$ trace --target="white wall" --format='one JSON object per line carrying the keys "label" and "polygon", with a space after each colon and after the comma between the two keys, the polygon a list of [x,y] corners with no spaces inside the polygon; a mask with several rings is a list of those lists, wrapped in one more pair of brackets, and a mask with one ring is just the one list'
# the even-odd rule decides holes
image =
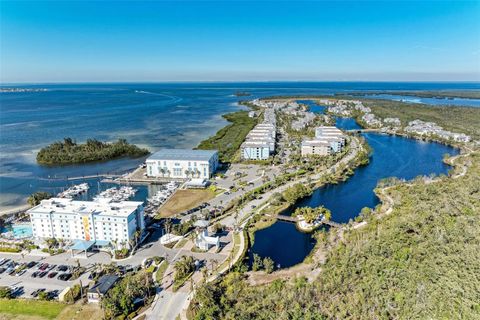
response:
{"label": "white wall", "polygon": [[[218,165],[217,158],[213,158],[209,161],[191,161],[159,160],[147,160],[147,175],[155,177],[163,177],[184,179],[193,177],[197,178],[210,178],[215,171]],[[186,172],[187,170],[191,172],[187,176]],[[164,173],[160,170],[163,169]]]}

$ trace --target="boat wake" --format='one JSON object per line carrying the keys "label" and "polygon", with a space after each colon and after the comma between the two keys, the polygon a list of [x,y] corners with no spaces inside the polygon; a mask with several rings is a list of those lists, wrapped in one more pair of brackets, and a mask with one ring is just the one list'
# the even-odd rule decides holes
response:
{"label": "boat wake", "polygon": [[144,94],[154,95],[166,97],[170,99],[172,103],[177,103],[183,100],[183,98],[175,96],[173,96],[165,94],[158,93],[146,91],[140,90],[135,90],[135,93]]}

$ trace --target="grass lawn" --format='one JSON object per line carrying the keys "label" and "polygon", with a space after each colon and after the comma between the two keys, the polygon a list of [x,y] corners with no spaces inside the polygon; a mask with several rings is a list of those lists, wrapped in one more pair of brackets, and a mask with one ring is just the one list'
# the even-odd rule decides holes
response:
{"label": "grass lawn", "polygon": [[3,319],[3,315],[6,314],[6,319],[9,319],[8,316],[13,315],[12,319],[55,319],[62,311],[67,305],[62,303],[47,301],[42,301],[22,299],[0,299],[0,318]]}
{"label": "grass lawn", "polygon": [[159,217],[168,217],[179,213],[183,211],[191,209],[215,197],[215,193],[210,190],[206,189],[207,190],[179,190],[160,208],[159,213]]}
{"label": "grass lawn", "polygon": [[102,310],[99,305],[95,304],[84,304],[80,302],[76,302],[78,303],[72,305],[68,305],[58,316],[55,320],[68,320],[75,319],[79,320],[94,319],[103,319],[104,315]]}

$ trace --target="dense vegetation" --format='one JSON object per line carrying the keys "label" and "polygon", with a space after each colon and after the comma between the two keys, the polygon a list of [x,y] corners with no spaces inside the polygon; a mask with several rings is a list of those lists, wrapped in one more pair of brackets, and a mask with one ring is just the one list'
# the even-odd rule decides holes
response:
{"label": "dense vegetation", "polygon": [[175,271],[174,280],[173,291],[178,290],[192,275],[195,270],[195,259],[191,256],[183,256],[178,260],[176,261],[174,267]]}
{"label": "dense vegetation", "polygon": [[292,215],[293,216],[295,217],[301,215],[307,223],[312,223],[317,219],[322,216],[323,216],[325,220],[330,220],[331,218],[331,211],[323,206],[320,206],[315,208],[309,207],[300,207],[296,209]]}
{"label": "dense vegetation", "polygon": [[480,233],[478,229],[480,222],[480,153],[463,160],[471,165],[466,175],[455,179],[444,177],[437,183],[416,183],[411,186],[403,184],[390,188],[388,192],[395,202],[392,213],[379,219],[369,216],[366,227],[346,232],[342,241],[330,250],[320,275],[313,283],[309,283],[303,278],[298,278],[291,282],[277,281],[267,285],[253,287],[244,280],[245,274],[234,272],[215,282],[204,285],[199,288],[191,306],[192,317],[196,319],[414,319],[478,319],[480,312]]}
{"label": "dense vegetation", "polygon": [[53,197],[53,195],[47,192],[36,192],[34,193],[28,197],[27,202],[29,205],[33,206],[37,206],[42,200],[49,199]]}
{"label": "dense vegetation", "polygon": [[480,99],[480,90],[434,90],[430,91],[374,91],[362,92],[348,93],[354,95],[375,94],[389,94],[393,95],[414,96],[424,98],[445,98],[443,99],[452,98],[459,98]]}
{"label": "dense vegetation", "polygon": [[153,282],[151,278],[151,274],[141,270],[139,273],[125,276],[111,289],[107,293],[101,300],[101,305],[105,312],[105,319],[112,319],[119,315],[127,316],[133,312],[136,308],[135,300],[142,299],[148,300],[155,294]]}
{"label": "dense vegetation", "polygon": [[65,138],[64,141],[59,141],[41,149],[37,155],[37,162],[41,164],[50,165],[59,165],[81,163],[110,160],[116,158],[125,156],[134,157],[138,157],[148,155],[149,151],[147,150],[128,143],[125,139],[120,139],[116,142],[112,143],[106,143],[93,139],[89,139],[83,144],[78,144],[70,138]]}
{"label": "dense vegetation", "polygon": [[248,116],[248,111],[240,111],[223,115],[224,118],[231,123],[218,131],[215,135],[201,142],[197,147],[197,149],[215,149],[219,151],[219,158],[221,162],[229,163],[235,160],[235,155],[240,146],[249,132],[257,123],[258,117],[252,118]]}
{"label": "dense vegetation", "polygon": [[361,99],[365,105],[371,108],[373,113],[381,118],[392,117],[396,117],[400,119],[403,127],[410,121],[417,119],[434,122],[441,126],[445,129],[454,132],[464,133],[471,136],[476,139],[480,138],[480,108],[472,107],[458,107],[440,106],[424,105],[420,104],[399,102],[386,100],[375,100]]}

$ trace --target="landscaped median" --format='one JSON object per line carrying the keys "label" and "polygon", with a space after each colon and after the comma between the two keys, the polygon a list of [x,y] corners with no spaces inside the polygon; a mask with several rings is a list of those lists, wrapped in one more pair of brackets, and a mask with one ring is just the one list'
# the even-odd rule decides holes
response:
{"label": "landscaped median", "polygon": [[155,277],[156,282],[159,284],[161,284],[162,280],[167,269],[169,265],[169,263],[165,260],[163,260],[158,267]]}

